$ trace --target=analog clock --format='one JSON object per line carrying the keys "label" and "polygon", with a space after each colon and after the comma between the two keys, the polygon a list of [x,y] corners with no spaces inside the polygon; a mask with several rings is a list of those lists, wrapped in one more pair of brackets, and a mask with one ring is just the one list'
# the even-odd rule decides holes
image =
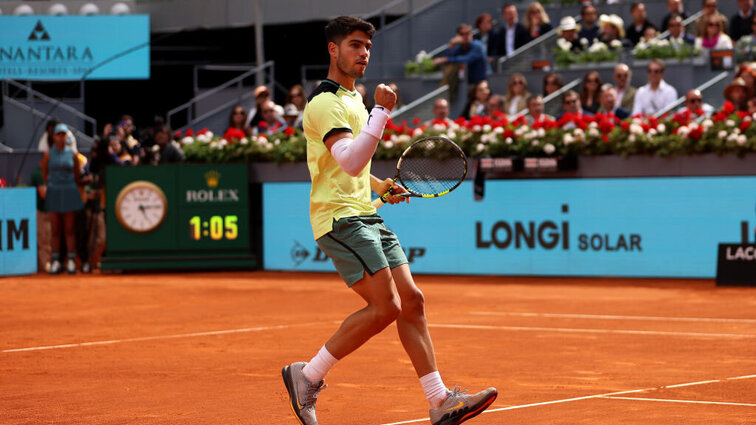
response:
{"label": "analog clock", "polygon": [[117,218],[121,225],[128,230],[135,233],[145,233],[153,231],[161,225],[167,214],[167,200],[162,190],[156,185],[147,181],[135,181],[124,187],[118,194],[115,205],[115,210]]}

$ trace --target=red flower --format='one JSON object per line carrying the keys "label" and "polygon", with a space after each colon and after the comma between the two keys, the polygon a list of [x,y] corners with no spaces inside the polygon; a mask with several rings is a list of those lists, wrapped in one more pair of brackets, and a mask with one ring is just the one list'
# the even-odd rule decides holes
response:
{"label": "red flower", "polygon": [[713,122],[715,122],[715,123],[724,121],[727,119],[727,115],[724,111],[714,114],[712,117]]}
{"label": "red flower", "polygon": [[602,134],[602,136],[601,136],[604,143],[608,143],[609,142],[609,138],[606,134]]}
{"label": "red flower", "polygon": [[173,139],[180,139],[182,136],[182,132],[179,130],[177,130],[173,135]]}
{"label": "red flower", "polygon": [[201,135],[206,133],[210,130],[208,128],[204,128],[200,130],[197,133],[197,135]]}
{"label": "red flower", "polygon": [[418,125],[420,122],[420,118],[416,118],[418,117],[414,118],[412,122],[414,126],[415,125]]}
{"label": "red flower", "polygon": [[751,123],[753,122],[744,120],[744,121],[741,122],[739,127],[740,127],[741,132],[745,132],[751,125]]}
{"label": "red flower", "polygon": [[245,137],[245,134],[243,130],[234,128],[229,128],[224,135],[223,138],[227,140],[228,142],[233,143],[233,140],[240,140]]}
{"label": "red flower", "polygon": [[734,112],[735,110],[735,108],[732,102],[728,101],[726,101],[723,103],[722,110],[723,112],[728,115]]}
{"label": "red flower", "polygon": [[455,120],[454,122],[459,125],[462,126],[466,125],[467,120],[463,117],[460,116],[460,117]]}
{"label": "red flower", "polygon": [[289,126],[284,130],[284,134],[289,137],[294,136],[292,135],[296,134],[296,130],[293,127]]}
{"label": "red flower", "polygon": [[738,110],[740,111],[737,111],[737,117],[741,119],[745,118],[746,117],[750,115],[747,112]]}
{"label": "red flower", "polygon": [[186,130],[185,135],[188,137],[193,137],[194,135],[194,130],[190,128]]}
{"label": "red flower", "polygon": [[506,129],[502,135],[502,136],[504,139],[509,138],[514,138],[515,134],[515,132],[511,129]]}
{"label": "red flower", "polygon": [[438,119],[433,119],[431,123],[433,125],[441,125],[446,127],[447,126],[447,121]]}
{"label": "red flower", "polygon": [[699,140],[701,137],[703,133],[703,129],[700,126],[695,129],[690,131],[689,136],[691,138],[695,140]]}
{"label": "red flower", "polygon": [[262,129],[267,129],[268,125],[267,122],[263,121],[261,121],[258,123],[258,127],[260,127]]}
{"label": "red flower", "polygon": [[630,122],[626,121],[622,121],[620,125],[623,131],[624,132],[628,131],[630,124]]}
{"label": "red flower", "polygon": [[614,124],[612,122],[609,118],[603,118],[599,123],[599,127],[602,133],[607,133],[611,132],[614,128]]}

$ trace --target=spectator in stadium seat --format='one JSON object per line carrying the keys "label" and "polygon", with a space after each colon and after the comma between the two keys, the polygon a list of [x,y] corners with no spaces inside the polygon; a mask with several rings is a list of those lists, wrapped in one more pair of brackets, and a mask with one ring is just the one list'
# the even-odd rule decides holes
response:
{"label": "spectator in stadium seat", "polygon": [[719,12],[717,0],[703,0],[702,5],[702,15],[697,18],[694,25],[695,30],[693,34],[697,37],[702,37],[706,34],[708,19],[710,15],[717,14],[722,16],[724,29],[727,33],[728,23],[726,17]]}
{"label": "spectator in stadium seat", "polygon": [[739,10],[730,20],[730,35],[732,40],[735,41],[740,40],[741,37],[753,34],[753,30],[751,25],[754,14],[754,0],[738,0],[737,5],[738,3]]}
{"label": "spectator in stadium seat", "polygon": [[302,115],[295,105],[291,103],[284,105],[284,112],[283,119],[286,123],[286,127],[289,127],[295,129],[302,129]]}
{"label": "spectator in stadium seat", "polygon": [[166,125],[163,125],[155,130],[154,136],[155,144],[153,150],[156,154],[153,158],[154,163],[161,165],[175,163],[182,163],[185,157],[181,147],[176,142],[172,140],[172,133],[170,127]]}
{"label": "spectator in stadium seat", "polygon": [[[256,127],[263,118],[260,109],[260,105],[267,101],[272,99],[270,90],[265,85],[260,85],[255,88],[254,93],[256,104],[252,107],[248,113],[247,121],[246,125],[252,128]],[[283,115],[283,109],[281,106],[274,103],[274,108],[278,111],[279,115]]]}
{"label": "spectator in stadium seat", "polygon": [[517,73],[513,73],[510,77],[507,86],[507,91],[505,95],[505,112],[511,117],[515,117],[522,110],[526,109],[527,105],[526,101],[530,94],[527,89],[527,81],[523,74]]}
{"label": "spectator in stadium seat", "polygon": [[647,73],[648,83],[638,89],[635,95],[634,104],[632,111],[632,115],[641,114],[652,115],[675,102],[678,96],[676,89],[664,81],[665,66],[664,62],[658,59],[652,59],[647,66]]}
{"label": "spectator in stadium seat", "polygon": [[356,83],[358,84],[355,84],[355,91],[357,91],[361,95],[363,103],[368,112],[370,112],[373,106],[370,104],[370,100],[367,94],[367,89],[365,85],[360,83]]}
{"label": "spectator in stadium seat", "polygon": [[438,65],[447,64],[467,64],[467,70],[468,84],[474,84],[487,79],[488,69],[489,65],[487,61],[486,48],[481,41],[473,39],[471,26],[464,23],[458,26],[456,35],[450,40],[448,48],[442,56],[434,58],[434,63]]}
{"label": "spectator in stadium seat", "polygon": [[600,98],[602,82],[599,73],[596,71],[590,71],[585,74],[582,82],[580,96],[581,105],[584,111],[591,114],[595,114],[600,105]]}
{"label": "spectator in stadium seat", "polygon": [[259,107],[262,118],[263,118],[253,130],[253,134],[264,134],[271,135],[283,130],[286,126],[286,122],[281,118],[275,107],[275,103],[271,100],[263,102]]}
{"label": "spectator in stadium seat", "polygon": [[498,30],[498,38],[496,52],[497,56],[510,56],[514,51],[530,41],[530,36],[523,24],[518,21],[518,12],[516,7],[513,3],[508,3],[503,6],[502,13],[503,22]]}
{"label": "spectator in stadium seat", "polygon": [[479,31],[474,35],[474,39],[479,40],[486,48],[486,52],[489,62],[493,60],[492,56],[495,56],[496,51],[497,31],[494,29],[492,16],[488,13],[484,12],[477,16],[475,22],[475,26]]}
{"label": "spectator in stadium seat", "polygon": [[61,233],[65,235],[65,243],[68,254],[66,269],[68,273],[76,273],[75,254],[76,249],[75,230],[75,212],[84,207],[78,189],[80,181],[80,169],[79,158],[67,142],[69,128],[63,123],[56,125],[54,129],[53,144],[43,157],[41,166],[44,180],[47,184],[46,200],[45,204],[50,217],[51,225],[51,266],[49,272],[54,275],[61,272],[63,267],[60,252]]}
{"label": "spectator in stadium seat", "polygon": [[229,121],[226,133],[231,129],[240,130],[246,135],[248,135],[251,133],[251,129],[246,125],[247,121],[247,113],[242,105],[235,105],[229,117]]}
{"label": "spectator in stadium seat", "polygon": [[616,107],[620,106],[628,110],[632,111],[634,104],[635,97],[637,89],[630,84],[632,72],[628,65],[620,63],[615,66],[613,74],[613,78],[617,92],[617,100]]}
{"label": "spectator in stadium seat", "polygon": [[585,38],[588,42],[587,46],[593,44],[594,40],[598,40],[600,30],[598,22],[598,9],[592,4],[585,4],[581,10],[581,29],[578,34],[578,39],[581,39]]}
{"label": "spectator in stadium seat", "polygon": [[526,101],[527,103],[528,115],[526,118],[529,125],[548,120],[553,121],[554,117],[544,113],[544,105],[542,96],[537,94],[531,94]]}
{"label": "spectator in stadium seat", "polygon": [[[549,72],[544,76],[543,85],[543,98],[561,89],[564,84],[562,76],[560,74],[553,72]],[[545,105],[545,113],[551,116],[555,116],[560,113],[561,107],[560,102],[555,99],[549,102]]]}
{"label": "spectator in stadium seat", "polygon": [[141,144],[137,138],[134,135],[136,128],[133,119],[130,115],[125,114],[120,117],[119,125],[123,130],[123,135],[124,147],[128,152],[132,159],[132,165],[139,165],[142,154],[142,149]]}
{"label": "spectator in stadium seat", "polygon": [[644,31],[642,36],[641,39],[642,42],[647,43],[656,38],[657,38],[658,33],[655,27],[647,27]]}
{"label": "spectator in stadium seat", "polygon": [[524,21],[524,25],[531,39],[535,39],[549,31],[554,27],[551,25],[549,17],[542,5],[537,1],[530,4],[526,10],[526,15]]}
{"label": "spectator in stadium seat", "polygon": [[557,30],[562,39],[571,44],[571,51],[576,52],[583,50],[583,47],[578,38],[578,32],[580,27],[572,16],[565,16],[560,20],[560,24]]}
{"label": "spectator in stadium seat", "polygon": [[[574,118],[578,118],[579,119],[585,116],[592,116],[588,113],[585,113],[581,106],[580,101],[579,94],[573,90],[569,90],[563,95],[562,100],[562,113],[556,117],[558,120],[568,113]],[[564,127],[567,128],[574,127],[574,123],[570,122]]]}
{"label": "spectator in stadium seat", "polygon": [[610,84],[604,84],[601,89],[600,106],[596,113],[611,114],[621,120],[630,117],[630,111],[620,106],[616,106],[616,99],[617,95],[616,88]]}
{"label": "spectator in stadium seat", "polygon": [[696,89],[692,89],[686,93],[684,106],[677,111],[683,113],[689,111],[696,116],[705,117],[711,116],[714,112],[714,107],[703,101],[702,93]]}
{"label": "spectator in stadium seat", "polygon": [[444,98],[439,98],[434,102],[433,111],[433,119],[427,122],[426,124],[431,125],[443,125],[447,127],[454,122],[449,118],[450,114],[450,109],[448,100]]}
{"label": "spectator in stadium seat", "polygon": [[486,112],[487,102],[491,94],[490,88],[487,81],[483,80],[478,82],[471,87],[468,96],[468,100],[464,108],[462,116],[468,119],[474,116],[485,116]]}
{"label": "spectator in stadium seat", "polygon": [[290,104],[294,104],[299,111],[303,111],[307,103],[307,97],[304,90],[303,86],[300,84],[296,84],[291,86],[286,96],[284,105]]}
{"label": "spectator in stadium seat", "polygon": [[706,28],[703,36],[695,38],[695,47],[710,50],[724,50],[733,48],[733,43],[731,38],[724,32],[724,15],[717,13],[709,14],[706,20]]}
{"label": "spectator in stadium seat", "polygon": [[504,97],[498,94],[492,94],[488,99],[486,111],[486,115],[493,119],[499,119],[503,116],[506,116],[505,103]]}
{"label": "spectator in stadium seat", "polygon": [[745,112],[748,111],[748,101],[753,98],[753,89],[748,86],[743,78],[739,77],[733,80],[724,90],[724,98],[732,103],[736,111],[741,111]]}
{"label": "spectator in stadium seat", "polygon": [[671,17],[667,20],[669,35],[665,38],[670,41],[675,48],[680,48],[678,47],[686,44],[691,46],[695,44],[695,37],[685,31],[684,25],[682,23],[682,18],[680,15]]}
{"label": "spectator in stadium seat", "polygon": [[624,20],[617,15],[614,14],[610,15],[603,15],[599,18],[600,28],[600,41],[610,46],[615,41],[619,41],[622,45],[623,48],[631,48],[632,46],[629,40],[625,39]]}
{"label": "spectator in stadium seat", "polygon": [[645,4],[642,2],[634,2],[631,7],[631,15],[633,22],[625,28],[627,40],[628,39],[634,47],[641,39],[645,30],[650,26],[655,27],[647,18]]}
{"label": "spectator in stadium seat", "polygon": [[667,0],[667,4],[668,14],[664,16],[661,22],[660,29],[661,32],[667,31],[669,27],[669,22],[672,17],[676,16],[680,16],[682,21],[688,17],[684,10],[684,5],[682,0]]}
{"label": "spectator in stadium seat", "polygon": [[742,78],[745,82],[748,88],[756,94],[755,86],[756,80],[756,63],[746,63],[740,65],[735,73],[734,78]]}

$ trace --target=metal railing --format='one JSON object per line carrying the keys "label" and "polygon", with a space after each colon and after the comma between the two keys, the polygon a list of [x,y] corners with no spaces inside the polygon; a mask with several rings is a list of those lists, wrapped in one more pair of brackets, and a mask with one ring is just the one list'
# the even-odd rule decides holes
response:
{"label": "metal railing", "polygon": [[[50,115],[36,109],[30,105],[7,96],[3,96],[3,101],[22,110],[26,111],[41,121],[41,125],[37,125],[36,128],[44,130],[44,124],[46,120],[50,119]],[[75,136],[77,141],[77,146],[80,151],[84,151],[91,148],[94,142],[94,136],[91,136],[74,127],[69,127]],[[34,145],[26,148],[24,151],[37,151],[37,144],[34,142]],[[36,142],[38,138],[36,133],[31,139],[32,141]],[[18,151],[18,149],[13,149],[13,151]]]}
{"label": "metal railing", "polygon": [[[726,71],[721,73],[709,80],[695,88],[703,93],[708,89],[721,82],[729,77],[730,73]],[[684,95],[677,98],[673,103],[658,111],[654,115],[655,117],[659,117],[677,108],[685,102],[686,95]]]}
{"label": "metal railing", "polygon": [[[544,97],[543,100],[544,105],[545,105],[561,96],[566,92],[576,87],[581,83],[581,79],[578,78],[571,81],[563,86],[559,89]],[[526,108],[517,112],[516,116],[525,115],[525,116],[529,115],[529,110]]]}
{"label": "metal railing", "polygon": [[[43,114],[46,119],[54,115],[53,112],[57,109],[63,110],[84,122],[89,124],[90,128],[79,129],[79,132],[89,135],[93,138],[97,132],[97,121],[93,118],[73,107],[64,103],[59,99],[55,99],[14,80],[6,78],[2,80],[2,96],[7,99],[17,100],[19,103],[24,104],[19,99],[25,98],[27,102],[31,103],[38,99],[52,105],[46,115]],[[25,93],[24,97],[15,96],[11,96],[11,92],[10,87],[13,87]],[[30,108],[36,110],[29,104]]]}
{"label": "metal railing", "polygon": [[[181,113],[186,114],[186,123],[183,127],[191,125],[194,122],[216,113],[220,110],[227,108],[234,102],[240,102],[248,98],[253,95],[253,90],[244,93],[243,81],[248,78],[261,72],[268,74],[266,80],[269,84],[273,82],[274,68],[274,61],[268,61],[261,65],[256,67],[216,87],[198,95],[187,102],[172,109],[167,112],[166,123],[170,126],[176,122],[176,115]],[[198,115],[196,109],[199,102],[207,99],[233,86],[237,86],[239,93],[237,99],[219,106],[208,112]]]}
{"label": "metal railing", "polygon": [[[682,21],[682,26],[685,27],[694,22],[703,14],[703,10],[699,10],[699,11],[690,16]],[[657,39],[663,39],[669,36],[669,30],[665,30],[665,31],[661,33],[656,36]]]}

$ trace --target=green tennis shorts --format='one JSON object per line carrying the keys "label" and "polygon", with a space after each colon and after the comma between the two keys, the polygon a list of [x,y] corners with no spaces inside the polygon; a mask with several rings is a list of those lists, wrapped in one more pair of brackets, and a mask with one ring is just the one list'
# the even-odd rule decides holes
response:
{"label": "green tennis shorts", "polygon": [[363,278],[365,271],[371,276],[384,267],[394,268],[408,262],[396,235],[386,227],[381,217],[376,214],[368,216],[345,217],[334,222],[331,231],[316,241],[321,250],[332,260],[339,274],[350,287]]}

